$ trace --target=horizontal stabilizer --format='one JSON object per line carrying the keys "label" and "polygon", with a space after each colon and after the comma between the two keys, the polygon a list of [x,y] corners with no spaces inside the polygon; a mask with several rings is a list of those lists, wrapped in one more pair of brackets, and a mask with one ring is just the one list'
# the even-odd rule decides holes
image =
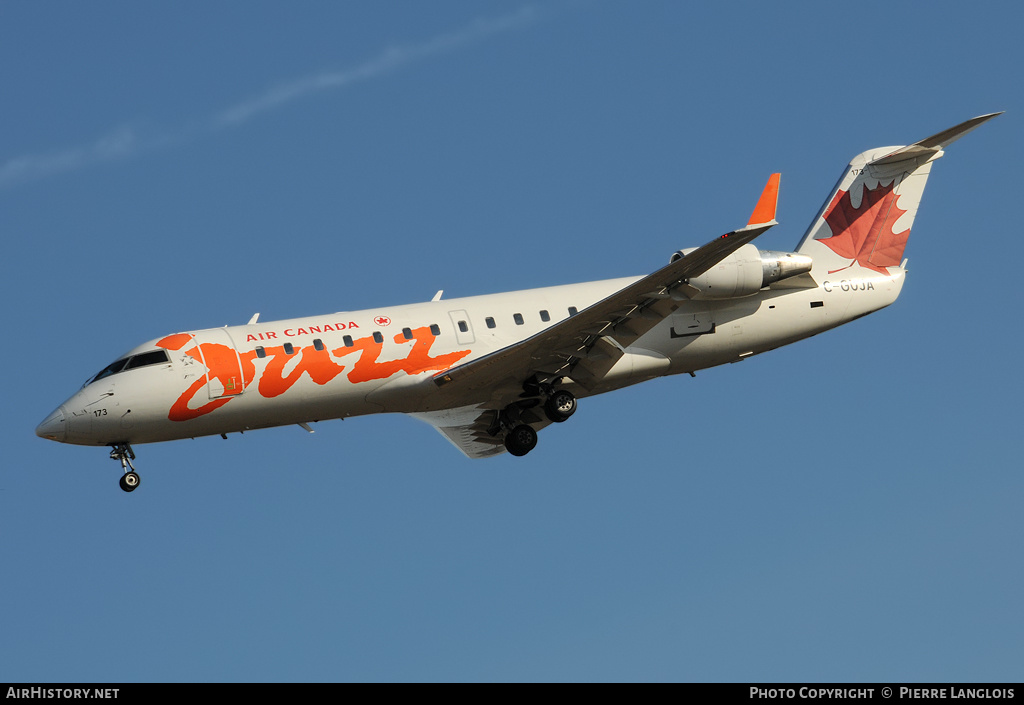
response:
{"label": "horizontal stabilizer", "polygon": [[899,149],[878,159],[869,162],[870,166],[896,163],[921,156],[927,157],[938,153],[957,140],[987,121],[1003,113],[997,112],[976,117],[908,146]]}

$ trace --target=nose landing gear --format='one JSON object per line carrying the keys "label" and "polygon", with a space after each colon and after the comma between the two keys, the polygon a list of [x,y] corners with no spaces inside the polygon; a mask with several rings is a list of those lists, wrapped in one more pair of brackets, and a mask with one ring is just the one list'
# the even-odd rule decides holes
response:
{"label": "nose landing gear", "polygon": [[135,459],[135,455],[129,443],[113,444],[110,459],[120,460],[124,473],[119,482],[121,489],[126,492],[131,492],[135,490],[140,483],[140,478],[134,468],[131,461]]}

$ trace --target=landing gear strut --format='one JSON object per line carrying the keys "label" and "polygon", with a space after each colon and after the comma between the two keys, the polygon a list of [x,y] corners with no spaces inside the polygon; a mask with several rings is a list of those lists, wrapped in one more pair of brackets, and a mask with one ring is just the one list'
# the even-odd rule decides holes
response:
{"label": "landing gear strut", "polygon": [[140,478],[134,468],[131,461],[135,459],[135,455],[129,443],[113,444],[110,459],[120,460],[124,473],[119,482],[121,489],[126,492],[131,492],[139,486],[140,482]]}

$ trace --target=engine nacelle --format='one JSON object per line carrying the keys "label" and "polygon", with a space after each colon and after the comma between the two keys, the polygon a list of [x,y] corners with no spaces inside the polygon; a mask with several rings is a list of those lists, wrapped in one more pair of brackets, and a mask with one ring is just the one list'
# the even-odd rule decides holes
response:
{"label": "engine nacelle", "polygon": [[[813,261],[809,256],[793,253],[758,250],[752,243],[743,246],[722,260],[706,272],[689,280],[690,298],[698,300],[738,298],[752,295],[772,283],[811,271]],[[692,252],[694,248],[675,252],[669,262],[674,262]]]}

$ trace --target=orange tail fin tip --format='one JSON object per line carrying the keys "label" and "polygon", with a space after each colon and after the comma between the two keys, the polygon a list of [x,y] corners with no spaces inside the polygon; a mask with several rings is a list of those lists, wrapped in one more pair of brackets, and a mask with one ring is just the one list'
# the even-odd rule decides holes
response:
{"label": "orange tail fin tip", "polygon": [[774,173],[770,177],[748,222],[748,226],[763,224],[768,223],[775,220],[779,189],[780,179],[781,173]]}

